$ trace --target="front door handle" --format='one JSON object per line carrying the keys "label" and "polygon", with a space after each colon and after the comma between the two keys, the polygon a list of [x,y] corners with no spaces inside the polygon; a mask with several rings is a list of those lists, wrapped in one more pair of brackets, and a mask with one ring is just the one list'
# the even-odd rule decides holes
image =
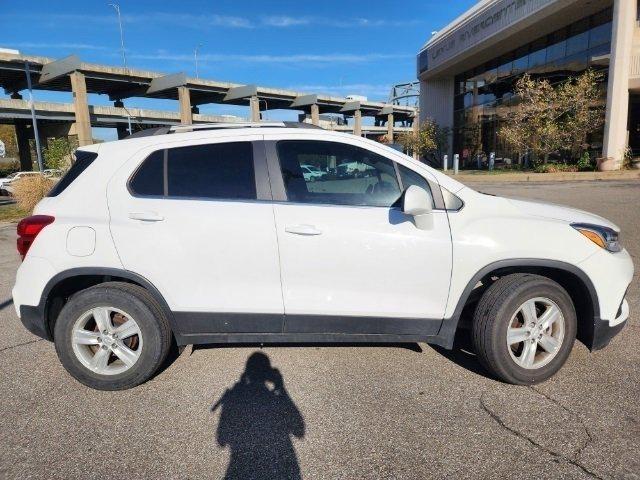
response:
{"label": "front door handle", "polygon": [[285,232],[298,235],[311,236],[320,235],[322,232],[312,225],[303,224],[301,225],[297,225],[289,226],[285,227]]}
{"label": "front door handle", "polygon": [[155,212],[129,212],[129,218],[134,220],[138,220],[148,222],[156,222],[163,221],[164,217]]}

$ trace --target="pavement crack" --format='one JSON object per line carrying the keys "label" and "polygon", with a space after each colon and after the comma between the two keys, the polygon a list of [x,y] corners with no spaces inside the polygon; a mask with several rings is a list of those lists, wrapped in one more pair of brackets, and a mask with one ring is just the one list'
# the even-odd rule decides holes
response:
{"label": "pavement crack", "polygon": [[32,340],[14,345],[8,346],[0,349],[0,353],[9,350],[19,347],[23,346],[42,341],[44,339],[39,338],[39,339]]}
{"label": "pavement crack", "polygon": [[586,424],[580,415],[576,413],[567,407],[558,400],[531,385],[528,388],[556,405],[566,412],[576,420],[579,422],[585,434],[585,440],[581,446],[576,450],[573,461],[579,461],[583,452],[594,440],[594,438]]}
{"label": "pavement crack", "polygon": [[[588,475],[599,480],[605,479],[593,472],[579,462],[579,458],[576,453],[572,459],[560,453],[554,451],[519,431],[507,425],[500,415],[487,406],[484,399],[486,392],[481,394],[479,401],[481,409],[491,417],[500,427],[517,437],[524,440],[533,446],[543,451],[553,458],[559,461],[563,461],[580,469]],[[567,408],[550,398],[549,400],[558,405],[564,410],[570,412]],[[577,452],[580,453],[587,446],[583,444]],[[546,395],[530,387],[531,389],[547,398]],[[587,444],[593,439],[588,432],[588,437]]]}

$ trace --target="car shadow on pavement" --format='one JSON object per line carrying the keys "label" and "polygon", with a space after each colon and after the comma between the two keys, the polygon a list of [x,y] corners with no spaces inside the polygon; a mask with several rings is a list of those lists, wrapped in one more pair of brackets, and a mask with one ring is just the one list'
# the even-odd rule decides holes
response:
{"label": "car shadow on pavement", "polygon": [[228,447],[230,451],[230,458],[224,479],[273,478],[302,479],[300,468],[291,436],[303,438],[305,434],[305,423],[301,413],[287,392],[281,372],[272,366],[268,356],[261,352],[255,352],[248,358],[245,368],[238,381],[221,396],[211,407],[212,414],[221,409],[216,435],[217,443],[222,447]]}
{"label": "car shadow on pavement", "polygon": [[13,304],[13,300],[11,299],[9,299],[0,303],[0,311],[1,311]]}
{"label": "car shadow on pavement", "polygon": [[458,329],[455,336],[453,348],[449,350],[436,345],[429,345],[432,349],[444,357],[462,367],[476,374],[490,379],[494,379],[482,366],[476,356],[472,344],[470,331],[466,329]]}

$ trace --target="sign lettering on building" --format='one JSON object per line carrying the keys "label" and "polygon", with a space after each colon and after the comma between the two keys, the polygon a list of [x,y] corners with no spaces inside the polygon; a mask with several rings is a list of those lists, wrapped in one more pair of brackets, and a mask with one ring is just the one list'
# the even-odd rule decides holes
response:
{"label": "sign lettering on building", "polygon": [[[424,71],[438,65],[475,44],[523,18],[539,8],[558,0],[504,0],[494,5],[467,24],[457,28],[442,39],[421,52],[419,58],[419,70]],[[428,54],[428,58],[423,57]]]}

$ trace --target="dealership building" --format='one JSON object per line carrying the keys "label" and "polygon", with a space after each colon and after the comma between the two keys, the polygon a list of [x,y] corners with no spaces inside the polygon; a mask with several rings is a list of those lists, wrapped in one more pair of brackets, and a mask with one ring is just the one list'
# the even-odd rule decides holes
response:
{"label": "dealership building", "polygon": [[498,132],[504,120],[519,105],[514,93],[516,81],[527,72],[534,78],[543,78],[557,84],[590,68],[602,72],[602,103],[606,103],[604,127],[588,139],[594,155],[614,159],[613,166],[619,168],[628,145],[635,155],[640,155],[640,27],[638,23],[638,0],[483,0],[432,36],[420,51],[418,57],[418,74],[421,86],[420,101],[420,119],[432,118],[441,126],[450,127],[453,132],[450,153],[460,155],[462,165],[474,164],[471,153],[479,151],[486,155],[495,152],[497,158],[514,160],[515,155],[501,139]]}

